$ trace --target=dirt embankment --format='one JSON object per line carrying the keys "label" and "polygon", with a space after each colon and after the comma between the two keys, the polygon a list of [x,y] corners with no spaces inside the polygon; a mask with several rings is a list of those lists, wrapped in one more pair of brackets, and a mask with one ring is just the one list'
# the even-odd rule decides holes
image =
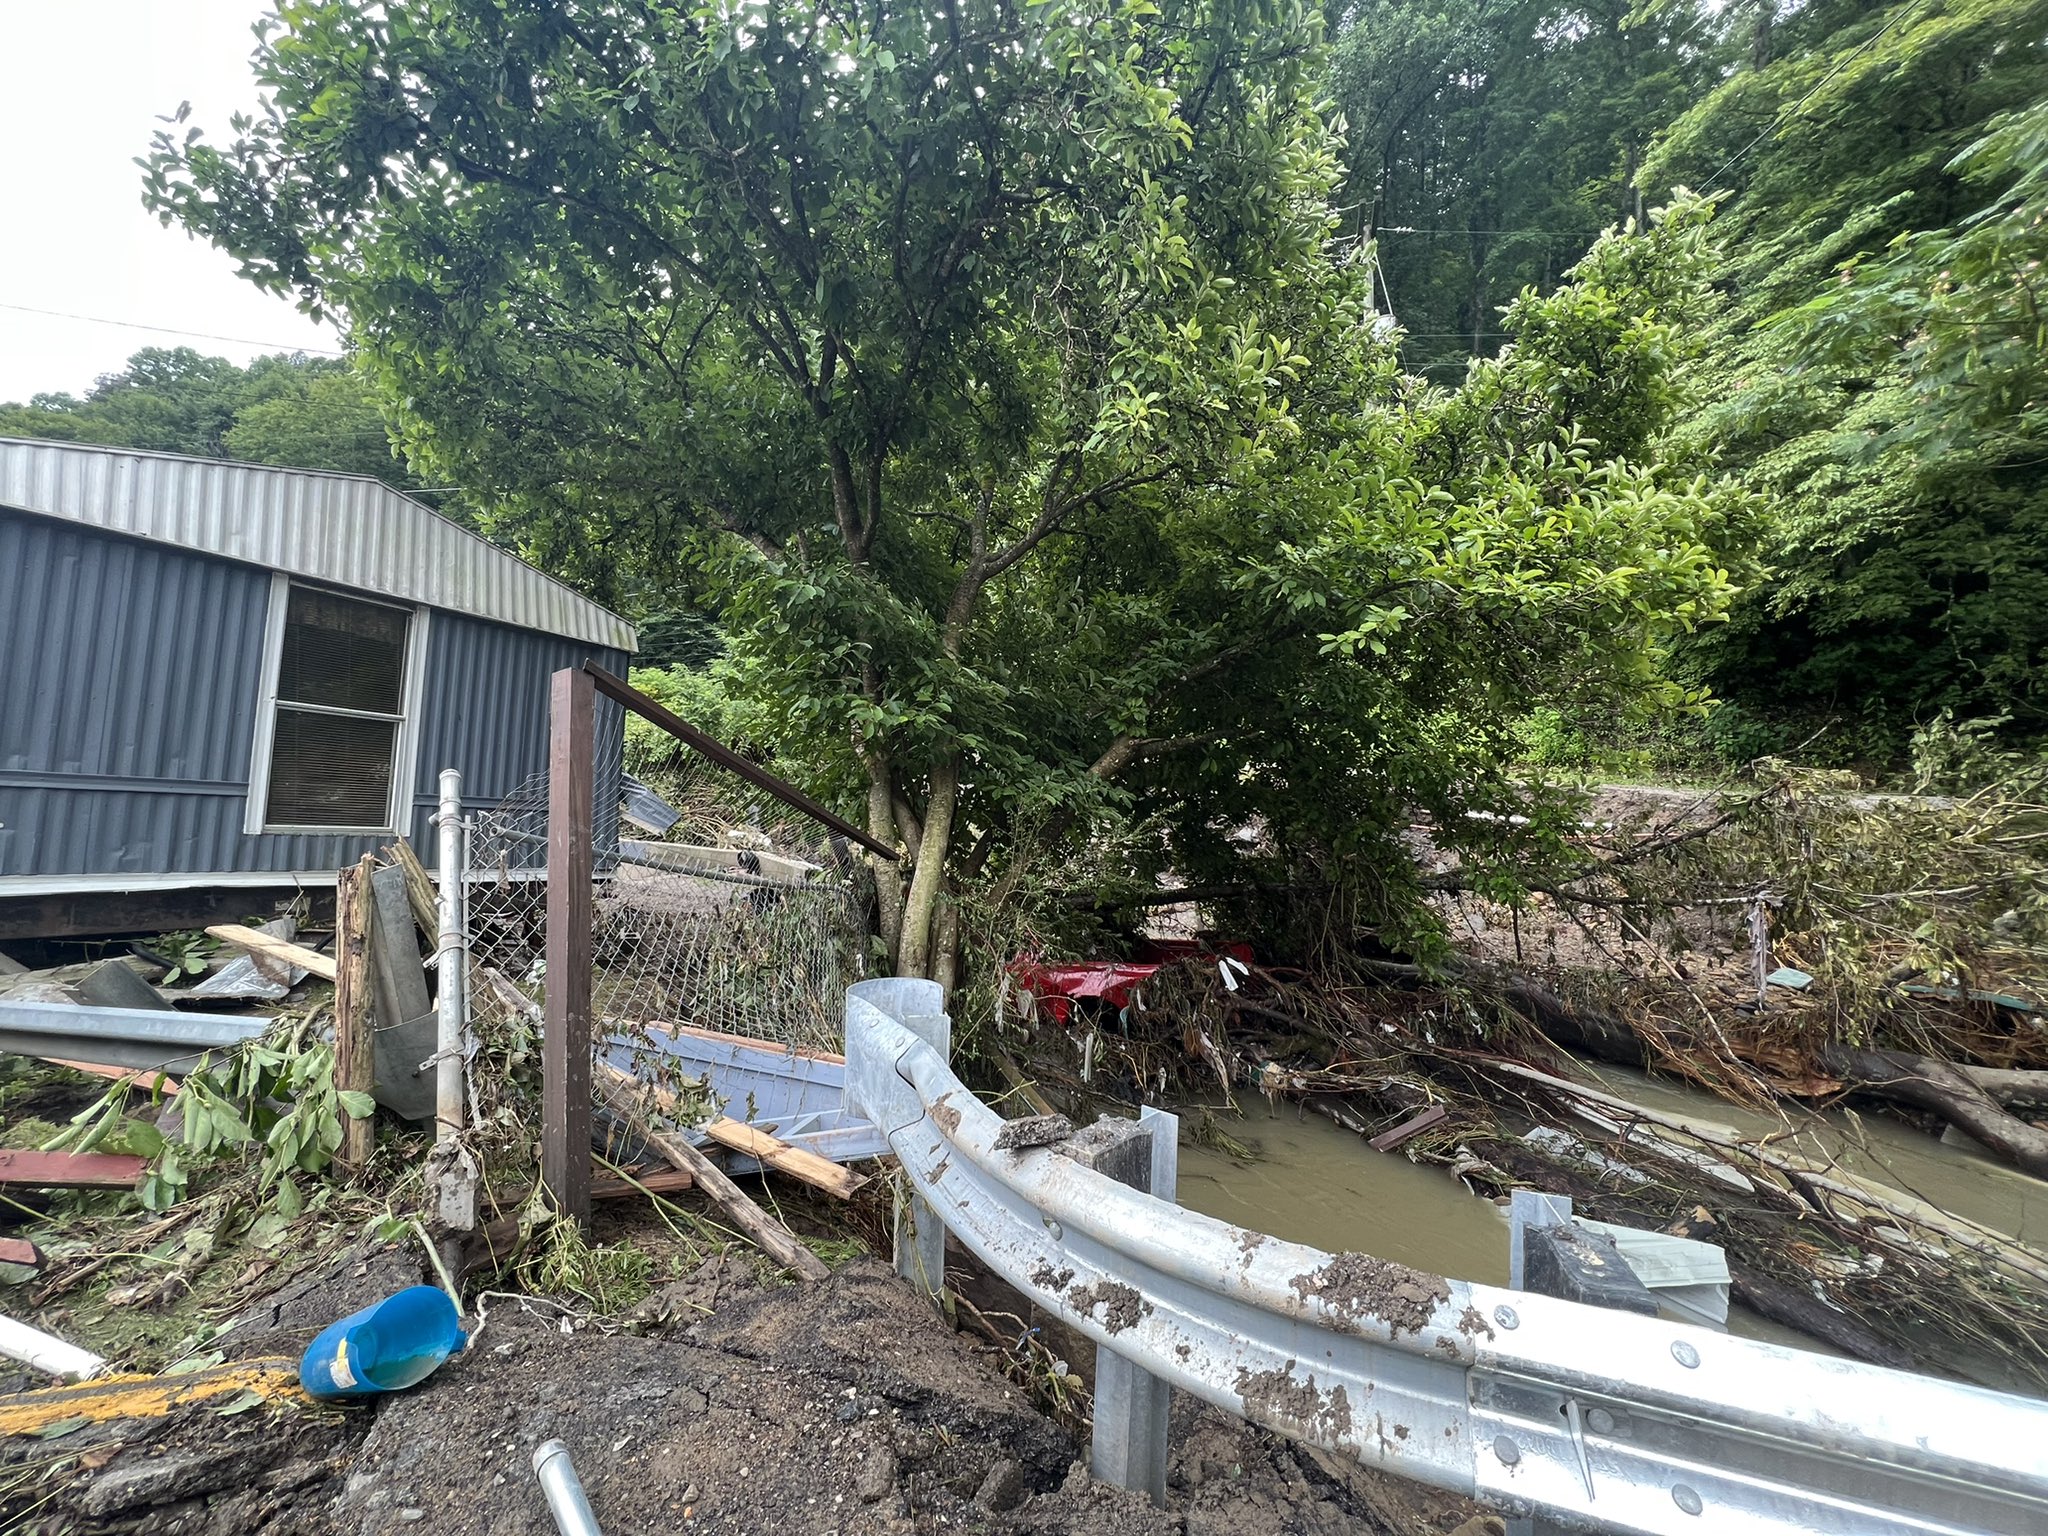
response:
{"label": "dirt embankment", "polygon": [[[360,1408],[196,1412],[156,1423],[89,1426],[52,1440],[0,1440],[0,1530],[27,1536],[286,1536],[376,1536],[427,1529],[441,1536],[547,1536],[555,1530],[529,1467],[533,1448],[553,1437],[566,1441],[607,1536],[686,1532],[860,1536],[981,1531],[1069,1536],[1240,1536],[1264,1533],[1418,1535],[1460,1527],[1474,1507],[1297,1448],[1200,1405],[1176,1399],[1168,1509],[1088,1479],[1085,1450],[1004,1377],[993,1352],[958,1333],[879,1262],[854,1261],[813,1289],[761,1282],[751,1262],[717,1256],[637,1309],[638,1320],[570,1324],[551,1304],[492,1294],[473,1346],[419,1388]],[[223,1340],[235,1354],[290,1353],[357,1291],[407,1279],[387,1254],[281,1297]]]}

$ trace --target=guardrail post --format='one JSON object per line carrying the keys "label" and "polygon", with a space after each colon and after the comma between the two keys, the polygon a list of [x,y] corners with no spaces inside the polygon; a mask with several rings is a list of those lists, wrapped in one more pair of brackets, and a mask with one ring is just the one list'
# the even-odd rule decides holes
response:
{"label": "guardrail post", "polygon": [[[1518,1188],[1510,1194],[1510,1287],[1566,1300],[1653,1315],[1658,1311],[1655,1299],[1622,1258],[1611,1237],[1585,1230],[1573,1222],[1571,1199]],[[1562,1536],[1567,1528],[1546,1518],[1522,1517],[1506,1521],[1508,1536]]]}
{"label": "guardrail post", "polygon": [[[894,1261],[898,1274],[943,1306],[946,1227],[938,1214],[906,1179],[897,1185],[894,1204]],[[942,1056],[950,1060],[950,1016],[944,1013],[906,1013],[901,1017],[905,1027],[934,1047]]]}
{"label": "guardrail post", "polygon": [[[1165,1381],[1105,1348],[1097,1346],[1090,1468],[1094,1476],[1124,1489],[1146,1492],[1156,1507],[1165,1505],[1170,1388]],[[1171,1202],[1177,1195],[1178,1118],[1170,1113],[1146,1107],[1137,1121],[1106,1117],[1060,1144],[1059,1152],[1119,1182]]]}

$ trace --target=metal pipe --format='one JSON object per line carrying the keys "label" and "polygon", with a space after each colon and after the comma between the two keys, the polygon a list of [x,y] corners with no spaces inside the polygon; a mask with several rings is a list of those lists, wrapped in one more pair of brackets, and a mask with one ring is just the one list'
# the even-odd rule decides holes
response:
{"label": "metal pipe", "polygon": [[467,1014],[464,852],[461,797],[462,775],[458,769],[442,770],[438,818],[439,930],[437,948],[437,1005],[436,1110],[437,1144],[455,1140],[464,1127],[464,1044]]}
{"label": "metal pipe", "polygon": [[108,1363],[103,1357],[11,1318],[0,1316],[0,1354],[51,1375],[84,1379],[94,1376]]}
{"label": "metal pipe", "polygon": [[571,1460],[567,1446],[558,1438],[542,1444],[534,1454],[532,1464],[558,1529],[565,1536],[603,1536],[594,1512]]}

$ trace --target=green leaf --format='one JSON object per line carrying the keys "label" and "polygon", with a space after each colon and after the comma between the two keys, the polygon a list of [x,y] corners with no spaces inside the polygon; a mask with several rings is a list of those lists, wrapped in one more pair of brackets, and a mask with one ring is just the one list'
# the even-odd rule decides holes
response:
{"label": "green leaf", "polygon": [[376,1105],[373,1094],[352,1090],[338,1090],[336,1096],[342,1108],[354,1119],[367,1119],[374,1113]]}

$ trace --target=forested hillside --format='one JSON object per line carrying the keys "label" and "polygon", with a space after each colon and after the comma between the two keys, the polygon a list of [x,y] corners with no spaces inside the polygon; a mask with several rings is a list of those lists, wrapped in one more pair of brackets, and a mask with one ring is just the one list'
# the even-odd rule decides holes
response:
{"label": "forested hillside", "polygon": [[122,371],[101,377],[83,397],[57,393],[37,395],[25,404],[0,404],[0,436],[35,437],[374,476],[401,488],[413,483],[394,453],[384,418],[365,379],[346,361],[283,355],[257,358],[245,367],[186,348],[149,348],[136,352]]}
{"label": "forested hillside", "polygon": [[1342,228],[1375,273],[1376,303],[1404,328],[1403,360],[1439,383],[1504,343],[1498,308],[1524,286],[1551,287],[1583,251],[1593,230],[1695,189],[1716,201],[1717,313],[1684,373],[1685,410],[1657,454],[1671,471],[1730,472],[1758,497],[1745,542],[1769,570],[1735,603],[1730,624],[1685,647],[1681,667],[1730,702],[1711,718],[1710,737],[1731,760],[1800,747],[1827,757],[1884,762],[1937,713],[1999,718],[2010,735],[2040,735],[2048,628],[2048,459],[2041,282],[2048,155],[2048,7],[2030,0],[1757,0],[1568,4],[1490,0],[1367,0],[1336,15],[1331,80],[1348,125]]}

